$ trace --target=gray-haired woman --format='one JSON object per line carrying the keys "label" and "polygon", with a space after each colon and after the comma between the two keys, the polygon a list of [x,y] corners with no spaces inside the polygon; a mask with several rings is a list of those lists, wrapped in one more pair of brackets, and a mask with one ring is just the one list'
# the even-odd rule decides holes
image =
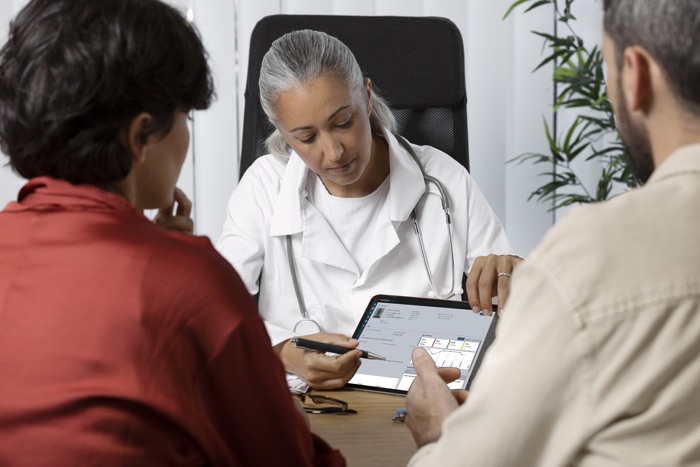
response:
{"label": "gray-haired woman", "polygon": [[[271,154],[257,160],[248,170],[232,195],[218,249],[236,268],[251,294],[259,293],[259,309],[275,347],[287,369],[317,388],[341,387],[352,378],[360,364],[360,351],[351,351],[337,358],[295,348],[288,340],[295,335],[306,335],[311,339],[354,348],[359,343],[350,337],[371,297],[379,293],[417,296],[460,297],[463,273],[471,270],[468,288],[473,307],[490,313],[491,296],[498,287],[502,301],[507,294],[509,274],[521,259],[511,255],[512,250],[501,224],[465,169],[449,156],[431,147],[411,146],[426,173],[441,181],[454,208],[451,221],[453,244],[448,240],[440,197],[426,194],[426,184],[418,164],[394,135],[396,124],[388,105],[376,94],[369,79],[364,77],[352,53],[340,40],[321,32],[306,30],[288,33],[275,41],[263,60],[259,84],[262,105],[275,130],[267,142]],[[425,240],[425,262],[410,217],[414,208]],[[299,296],[295,290],[291,267],[297,275]],[[424,268],[429,264],[433,278],[429,282]],[[292,262],[287,254],[290,241]]]}

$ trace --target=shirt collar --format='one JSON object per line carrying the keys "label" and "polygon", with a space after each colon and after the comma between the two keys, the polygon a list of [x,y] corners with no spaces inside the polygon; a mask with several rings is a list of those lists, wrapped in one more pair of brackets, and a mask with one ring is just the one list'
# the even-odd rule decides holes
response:
{"label": "shirt collar", "polygon": [[[390,220],[396,222],[404,222],[425,191],[425,184],[420,169],[412,157],[390,132],[384,129],[383,134],[389,146],[390,171],[389,178],[390,188],[387,199]],[[270,226],[270,236],[290,235],[303,231],[304,222],[303,215],[303,207],[308,197],[306,186],[307,177],[312,173],[296,153],[292,152],[288,160]]]}
{"label": "shirt collar", "polygon": [[656,183],[664,179],[678,175],[682,175],[691,172],[700,172],[700,144],[685,146],[678,149],[667,158],[659,167],[655,169],[647,184]]}

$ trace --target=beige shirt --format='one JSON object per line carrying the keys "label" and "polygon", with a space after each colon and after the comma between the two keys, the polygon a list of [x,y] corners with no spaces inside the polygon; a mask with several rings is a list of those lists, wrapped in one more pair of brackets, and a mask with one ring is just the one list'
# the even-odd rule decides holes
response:
{"label": "beige shirt", "polygon": [[411,460],[411,466],[621,466],[653,466],[700,465],[700,144],[680,149],[658,168],[646,186],[604,203],[575,209],[552,230],[529,260],[514,274],[512,295],[498,329],[496,341],[488,353],[467,402],[444,421],[442,439],[419,450]]}

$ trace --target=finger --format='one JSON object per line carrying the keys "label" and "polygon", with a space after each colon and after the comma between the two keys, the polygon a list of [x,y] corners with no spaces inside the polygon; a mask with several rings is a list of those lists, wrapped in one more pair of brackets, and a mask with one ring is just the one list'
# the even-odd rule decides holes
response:
{"label": "finger", "polygon": [[162,216],[172,216],[175,208],[175,200],[173,197],[173,201],[167,206],[158,209],[157,216],[155,217]]}
{"label": "finger", "polygon": [[344,373],[336,378],[328,379],[328,384],[335,388],[341,387],[348,383],[354,376],[360,367],[362,363],[359,357],[348,370]]}
{"label": "finger", "polygon": [[450,383],[460,378],[461,376],[461,372],[459,368],[453,367],[444,367],[442,368],[438,368],[437,371],[439,375],[445,383]]}
{"label": "finger", "polygon": [[486,258],[484,257],[477,257],[471,269],[466,282],[467,297],[471,307],[476,314],[480,311],[480,304],[479,297],[478,280]]}
{"label": "finger", "polygon": [[174,200],[177,204],[177,208],[176,215],[190,218],[192,209],[192,203],[190,199],[186,195],[183,191],[175,187]]}
{"label": "finger", "polygon": [[456,400],[459,405],[463,404],[467,399],[469,394],[467,390],[459,389],[457,390],[452,390],[452,393]]}
{"label": "finger", "polygon": [[342,387],[350,381],[354,375],[354,371],[352,374],[340,378],[324,379],[313,382],[308,382],[311,388],[318,390],[328,390],[337,389]]}
{"label": "finger", "polygon": [[510,276],[499,276],[498,279],[497,291],[498,301],[498,313],[500,317],[503,310],[509,294],[510,288]]}
{"label": "finger", "polygon": [[506,256],[499,256],[498,259],[497,272],[498,270],[497,283],[498,311],[499,317],[508,295],[510,284],[510,275],[512,271],[512,266],[510,262],[510,257]]}
{"label": "finger", "polygon": [[[314,389],[333,389],[338,388],[344,385],[355,375],[361,364],[359,356],[354,360],[350,360],[345,364],[341,364],[340,367],[335,367],[333,363],[329,363],[328,360],[335,360],[337,359],[320,354],[316,355],[323,358],[323,359],[318,367],[313,364],[309,366],[307,374],[307,381]],[[330,369],[333,371],[328,371]]]}
{"label": "finger", "polygon": [[498,304],[498,312],[500,316],[504,308],[509,295],[512,274],[516,265],[522,262],[522,258],[508,255],[499,256],[497,271],[499,272],[497,288]]}
{"label": "finger", "polygon": [[355,348],[359,345],[359,341],[342,334],[332,333],[318,333],[304,336],[304,338],[308,339],[349,348]]}
{"label": "finger", "polygon": [[326,378],[330,375],[338,375],[343,374],[353,367],[360,358],[362,354],[360,350],[353,350],[341,355],[332,356],[312,350],[298,349],[303,353],[306,361],[306,365],[309,370],[322,373],[327,373]]}
{"label": "finger", "polygon": [[194,224],[191,218],[187,217],[158,214],[155,219],[156,223],[170,230],[172,230],[190,234],[193,234],[194,230]]}
{"label": "finger", "polygon": [[345,373],[352,368],[359,362],[362,355],[361,351],[357,349],[351,351],[337,357],[327,357],[333,361],[333,368],[336,373]]}
{"label": "finger", "polygon": [[412,362],[417,375],[419,377],[425,380],[438,379],[442,382],[442,379],[439,374],[436,366],[433,360],[423,348],[417,347],[412,351]]}
{"label": "finger", "polygon": [[492,312],[492,298],[494,295],[494,288],[497,282],[497,272],[496,255],[489,255],[486,259],[486,263],[483,268],[480,276],[478,280],[479,296],[479,306],[485,315],[490,316]]}

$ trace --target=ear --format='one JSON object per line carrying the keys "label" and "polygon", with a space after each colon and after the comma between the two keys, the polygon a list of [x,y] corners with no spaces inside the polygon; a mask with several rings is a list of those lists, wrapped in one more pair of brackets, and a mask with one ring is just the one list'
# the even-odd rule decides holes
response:
{"label": "ear", "polygon": [[127,130],[127,146],[134,162],[142,162],[146,159],[147,145],[146,130],[151,124],[153,119],[151,113],[143,112],[134,117]]}
{"label": "ear", "polygon": [[369,78],[365,78],[364,80],[364,84],[365,90],[367,94],[367,111],[368,115],[371,115],[372,111],[372,83],[370,79]]}
{"label": "ear", "polygon": [[630,112],[640,111],[646,113],[650,110],[653,100],[653,92],[651,72],[652,60],[646,51],[640,47],[636,46],[630,46],[624,50],[624,61],[622,71],[622,88],[619,92],[624,92],[625,96]]}

